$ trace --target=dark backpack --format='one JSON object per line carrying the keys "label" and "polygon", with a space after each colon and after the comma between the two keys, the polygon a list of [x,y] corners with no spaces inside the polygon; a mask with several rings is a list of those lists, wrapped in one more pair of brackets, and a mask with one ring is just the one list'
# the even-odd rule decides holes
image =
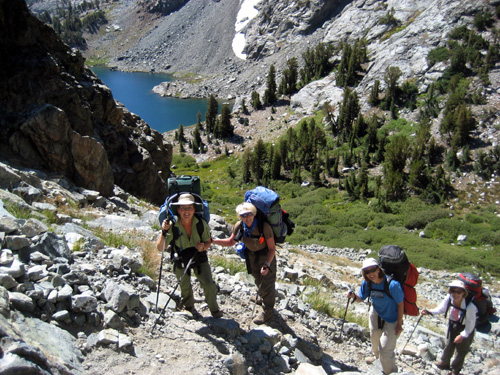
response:
{"label": "dark backpack", "polygon": [[419,307],[416,305],[417,297],[415,286],[418,281],[419,272],[416,268],[408,259],[404,251],[398,245],[386,245],[381,248],[378,255],[380,266],[387,276],[387,281],[384,285],[384,292],[392,298],[392,297],[389,291],[389,285],[392,280],[396,280],[400,283],[404,293],[404,314],[414,316],[419,316]]}
{"label": "dark backpack", "polygon": [[[174,218],[177,213],[176,206],[171,204],[178,201],[179,196],[184,193],[188,193],[192,195],[197,203],[201,205],[195,205],[196,210],[195,215],[198,219],[196,227],[198,233],[201,239],[204,229],[203,221],[209,222],[210,218],[209,206],[207,202],[201,198],[201,183],[198,176],[181,176],[179,177],[173,177],[168,179],[168,189],[169,195],[162,206],[160,207],[158,217],[160,225],[167,219],[175,221]],[[197,253],[193,248],[188,251],[182,251],[185,249],[180,249],[174,244],[180,235],[178,229],[173,226],[173,237],[170,243],[170,250],[171,258],[174,259],[176,254],[180,255],[180,260],[183,264],[187,264],[191,256],[196,255],[195,263],[199,264],[208,260],[206,252]]]}
{"label": "dark backpack", "polygon": [[208,223],[210,220],[210,214],[208,202],[201,198],[201,182],[199,176],[189,176],[185,175],[178,177],[172,177],[168,179],[168,196],[165,200],[164,204],[160,207],[158,217],[160,226],[165,219],[170,218],[175,215],[177,215],[177,211],[176,206],[171,204],[176,202],[182,193],[188,193],[192,195],[197,203],[202,205],[195,205],[196,210],[195,214],[199,217],[200,216]]}
{"label": "dark backpack", "polygon": [[[253,204],[257,209],[257,217],[260,236],[263,236],[263,223],[266,222],[270,225],[273,231],[275,243],[284,243],[287,235],[291,235],[293,232],[296,224],[289,218],[289,214],[284,210],[282,208],[279,201],[279,195],[274,191],[262,186],[257,186],[255,189],[249,190],[245,193],[245,201]],[[240,226],[240,232],[242,232],[243,226]]]}
{"label": "dark backpack", "polygon": [[483,293],[482,281],[480,277],[472,273],[464,272],[459,275],[458,279],[464,283],[468,292],[466,299],[467,306],[471,302],[473,302],[477,309],[477,313],[476,326],[483,324],[488,322],[489,316],[495,313],[496,311],[493,307],[491,300],[488,296]]}

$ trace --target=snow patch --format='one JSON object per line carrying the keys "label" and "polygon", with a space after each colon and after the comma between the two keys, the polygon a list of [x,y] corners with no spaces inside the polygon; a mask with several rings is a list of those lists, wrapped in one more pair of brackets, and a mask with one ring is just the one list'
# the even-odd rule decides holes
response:
{"label": "snow patch", "polygon": [[235,29],[236,33],[232,43],[232,47],[234,52],[236,56],[244,60],[246,59],[246,54],[243,53],[246,41],[245,33],[241,31],[251,20],[257,16],[259,11],[254,7],[263,0],[243,0],[240,9],[238,13],[235,25]]}

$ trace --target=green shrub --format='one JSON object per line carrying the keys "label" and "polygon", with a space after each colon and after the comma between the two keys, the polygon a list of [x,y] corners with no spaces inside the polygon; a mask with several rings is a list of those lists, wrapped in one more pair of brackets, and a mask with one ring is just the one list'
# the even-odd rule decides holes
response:
{"label": "green shrub", "polygon": [[415,212],[409,213],[405,216],[404,222],[404,226],[408,229],[422,229],[426,227],[430,223],[441,218],[445,218],[449,216],[449,211],[443,208],[438,207]]}
{"label": "green shrub", "polygon": [[213,256],[210,260],[211,264],[214,268],[219,266],[227,270],[231,275],[235,275],[237,273],[242,272],[246,272],[246,266],[244,262],[240,260],[230,259],[227,258],[222,256]]}
{"label": "green shrub", "polygon": [[459,234],[465,234],[470,233],[473,227],[470,223],[466,223],[453,219],[446,219],[442,218],[444,219],[439,219],[429,224],[426,228],[426,235],[432,238],[437,239],[442,239],[448,242],[455,242]]}
{"label": "green shrub", "polygon": [[437,63],[437,62],[448,61],[451,56],[451,54],[450,50],[446,47],[440,46],[442,47],[437,47],[430,51],[427,56],[427,62],[430,67],[431,67]]}
{"label": "green shrub", "polygon": [[479,215],[471,213],[470,213],[465,216],[467,222],[471,223],[472,224],[479,224],[484,222],[485,221],[484,218]]}
{"label": "green shrub", "polygon": [[173,156],[172,163],[173,167],[175,165],[177,169],[181,168],[182,169],[188,169],[197,166],[196,161],[192,156],[181,153],[182,154],[174,154]]}
{"label": "green shrub", "polygon": [[9,200],[5,200],[4,203],[5,208],[10,214],[19,219],[28,219],[33,217],[33,215],[32,210],[26,207],[21,206]]}

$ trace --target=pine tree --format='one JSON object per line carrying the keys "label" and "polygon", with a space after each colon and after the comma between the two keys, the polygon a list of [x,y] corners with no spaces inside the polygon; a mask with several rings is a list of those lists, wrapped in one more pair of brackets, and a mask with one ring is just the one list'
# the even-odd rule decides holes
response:
{"label": "pine tree", "polygon": [[203,145],[201,137],[199,123],[197,123],[193,132],[193,152],[196,154],[200,152],[203,148]]}
{"label": "pine tree", "polygon": [[290,164],[288,156],[288,150],[289,146],[286,137],[281,137],[279,141],[278,147],[280,160],[284,170],[289,170],[290,168]]}
{"label": "pine tree", "polygon": [[201,112],[198,112],[197,115],[197,122],[196,124],[200,132],[201,131],[203,130],[202,120],[201,122],[202,117]]}
{"label": "pine tree", "polygon": [[251,104],[254,109],[258,110],[260,109],[262,105],[260,99],[260,95],[255,91],[253,91],[251,95]]}
{"label": "pine tree", "polygon": [[249,113],[247,106],[246,108],[246,103],[245,98],[243,98],[241,103],[242,113],[246,115],[250,114]]}
{"label": "pine tree", "polygon": [[291,95],[297,91],[298,69],[298,64],[296,58],[292,58],[287,61],[287,68],[283,71],[282,76],[282,80],[280,84],[279,92],[284,95]]}
{"label": "pine tree", "polygon": [[293,172],[292,181],[295,183],[301,183],[302,181],[300,167],[296,166],[298,167],[295,167]]}
{"label": "pine tree", "polygon": [[275,152],[272,160],[271,175],[271,179],[274,180],[279,180],[281,176],[281,167],[282,161],[280,152]]}
{"label": "pine tree", "polygon": [[320,182],[320,175],[321,171],[320,166],[318,160],[316,160],[312,163],[311,172],[311,178],[314,184],[319,184]]}
{"label": "pine tree", "polygon": [[234,135],[234,128],[232,124],[231,123],[231,112],[227,103],[222,105],[220,120],[220,137],[225,139],[230,137]]}
{"label": "pine tree", "polygon": [[269,71],[267,79],[267,84],[263,100],[265,105],[273,105],[277,100],[276,94],[277,90],[276,81],[276,73],[275,66],[271,64]]}
{"label": "pine tree", "polygon": [[384,80],[387,86],[387,90],[385,96],[383,109],[390,109],[394,102],[395,107],[399,88],[397,82],[402,74],[402,73],[399,67],[391,67],[393,66],[387,68],[384,76]]}
{"label": "pine tree", "polygon": [[251,162],[251,170],[254,177],[258,184],[260,184],[264,176],[264,171],[265,171],[264,167],[267,161],[267,156],[266,145],[260,138],[257,142],[253,151]]}
{"label": "pine tree", "polygon": [[206,121],[206,127],[207,133],[213,133],[215,129],[217,115],[218,113],[218,105],[217,100],[216,100],[214,95],[213,94],[209,97],[207,109],[205,117]]}
{"label": "pine tree", "polygon": [[244,183],[249,183],[251,180],[251,164],[252,154],[250,148],[246,147],[244,153],[243,152],[242,165],[242,179]]}
{"label": "pine tree", "polygon": [[384,156],[385,159],[383,168],[386,191],[389,199],[394,200],[401,200],[404,196],[405,175],[404,170],[409,151],[409,146],[410,144],[405,135],[396,134],[386,148]]}
{"label": "pine tree", "polygon": [[181,144],[186,142],[186,140],[184,132],[183,125],[181,124],[180,123],[177,135],[177,139]]}
{"label": "pine tree", "polygon": [[380,102],[379,98],[380,88],[380,82],[379,80],[375,80],[374,84],[371,89],[370,91],[370,95],[368,101],[370,105],[375,107],[376,105],[377,107]]}

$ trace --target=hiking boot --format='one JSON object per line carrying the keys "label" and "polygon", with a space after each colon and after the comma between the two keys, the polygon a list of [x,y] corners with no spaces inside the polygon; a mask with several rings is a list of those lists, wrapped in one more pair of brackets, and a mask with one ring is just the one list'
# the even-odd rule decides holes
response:
{"label": "hiking boot", "polygon": [[222,317],[223,316],[223,312],[221,310],[217,310],[217,311],[211,313],[213,318],[216,318],[217,319]]}
{"label": "hiking boot", "polygon": [[200,315],[197,311],[194,306],[190,306],[192,307],[185,307],[185,310],[192,314],[194,318],[199,317]]}
{"label": "hiking boot", "polygon": [[460,375],[460,371],[458,370],[452,369],[452,371],[448,374],[451,375]]}
{"label": "hiking boot", "polygon": [[261,297],[259,296],[253,295],[250,297],[250,301],[257,304],[258,305],[262,305],[263,302]]}
{"label": "hiking boot", "polygon": [[447,364],[440,360],[434,362],[434,365],[438,367],[439,369],[446,370],[450,368],[449,364]]}
{"label": "hiking boot", "polygon": [[366,364],[372,365],[370,364],[372,364],[376,361],[376,357],[372,356],[368,356],[370,357],[366,357],[365,360]]}
{"label": "hiking boot", "polygon": [[264,323],[269,320],[272,316],[273,314],[273,310],[267,310],[269,311],[264,311],[259,314],[253,321],[255,324],[260,325]]}

